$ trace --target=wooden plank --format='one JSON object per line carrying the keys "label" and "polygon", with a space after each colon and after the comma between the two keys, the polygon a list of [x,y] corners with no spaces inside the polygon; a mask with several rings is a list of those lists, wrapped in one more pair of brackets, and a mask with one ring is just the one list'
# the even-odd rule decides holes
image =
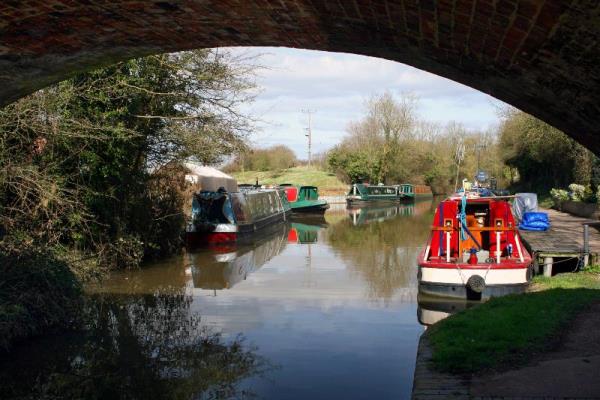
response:
{"label": "wooden plank", "polygon": [[[578,217],[551,209],[544,209],[543,211],[548,213],[551,225],[550,229],[544,232],[530,231],[520,231],[520,235],[530,252],[549,257],[564,257],[580,255],[583,251],[583,223],[590,222],[589,219]],[[593,228],[589,230],[589,243],[590,253],[593,255],[600,253],[600,232]]]}

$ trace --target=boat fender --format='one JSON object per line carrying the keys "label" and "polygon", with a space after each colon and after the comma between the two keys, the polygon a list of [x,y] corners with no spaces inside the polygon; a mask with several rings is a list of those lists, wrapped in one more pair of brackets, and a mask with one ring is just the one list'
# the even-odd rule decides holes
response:
{"label": "boat fender", "polygon": [[476,293],[482,293],[485,288],[485,279],[479,275],[472,275],[467,281],[466,286]]}
{"label": "boat fender", "polygon": [[469,252],[470,252],[470,256],[468,260],[468,263],[472,265],[477,264],[478,262],[477,251],[476,249],[472,247]]}

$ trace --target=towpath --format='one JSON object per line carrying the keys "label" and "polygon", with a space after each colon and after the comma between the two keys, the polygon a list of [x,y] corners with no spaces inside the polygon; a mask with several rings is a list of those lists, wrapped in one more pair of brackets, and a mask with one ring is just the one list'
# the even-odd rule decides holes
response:
{"label": "towpath", "polygon": [[480,376],[459,376],[436,372],[429,367],[431,359],[431,350],[426,334],[421,338],[417,360],[412,399],[417,400],[470,399],[480,400],[487,399],[520,400],[527,399],[600,399],[600,329],[600,303],[596,303],[589,309],[579,314],[565,332],[563,340],[559,348],[534,356],[526,366],[505,372],[487,374]]}

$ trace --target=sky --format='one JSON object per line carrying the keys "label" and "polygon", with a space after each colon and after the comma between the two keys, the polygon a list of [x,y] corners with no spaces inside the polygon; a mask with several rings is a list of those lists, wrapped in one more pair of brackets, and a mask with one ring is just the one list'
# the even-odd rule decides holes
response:
{"label": "sky", "polygon": [[264,67],[258,70],[256,80],[260,90],[254,103],[245,110],[257,116],[261,121],[256,132],[249,138],[254,146],[261,147],[283,144],[291,148],[300,159],[307,159],[307,140],[305,136],[309,118],[302,110],[312,110],[312,136],[313,154],[326,151],[342,140],[349,122],[360,120],[365,114],[365,102],[369,97],[388,91],[397,96],[403,93],[410,93],[418,98],[418,115],[421,119],[438,123],[443,126],[452,121],[462,123],[467,129],[484,130],[494,127],[498,123],[497,108],[504,103],[483,93],[442,77],[393,61],[357,55],[285,48],[231,48],[232,53],[260,56],[255,62]]}

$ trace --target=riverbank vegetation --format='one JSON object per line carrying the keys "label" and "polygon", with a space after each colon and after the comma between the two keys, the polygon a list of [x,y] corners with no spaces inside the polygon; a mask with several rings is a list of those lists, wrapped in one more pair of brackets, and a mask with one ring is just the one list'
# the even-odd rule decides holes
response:
{"label": "riverbank vegetation", "polygon": [[348,190],[348,185],[338,179],[336,175],[330,172],[318,168],[318,167],[298,166],[293,168],[271,171],[255,171],[233,172],[232,174],[239,183],[249,183],[254,184],[258,178],[259,184],[274,184],[289,183],[303,185],[313,185],[318,187],[320,195],[344,195]]}
{"label": "riverbank vegetation", "polygon": [[458,373],[476,373],[492,369],[504,369],[524,364],[535,354],[552,348],[558,344],[563,331],[578,313],[595,302],[600,302],[600,266],[596,266],[577,273],[565,273],[549,278],[539,276],[534,278],[531,293],[496,298],[451,316],[434,325],[428,333],[433,350],[433,366],[440,371]]}
{"label": "riverbank vegetation", "polygon": [[276,145],[268,148],[249,148],[239,154],[223,168],[225,172],[234,172],[257,171],[263,172],[272,171],[276,172],[291,168],[298,166],[299,162],[296,157],[295,153],[288,147],[284,145]]}
{"label": "riverbank vegetation", "polygon": [[502,182],[505,172],[497,147],[497,139],[492,131],[480,132],[470,131],[460,124],[452,123],[445,127],[418,118],[418,100],[409,94],[396,97],[387,92],[373,97],[366,102],[364,117],[349,124],[346,136],[339,145],[332,149],[327,155],[328,166],[345,182],[364,180],[374,183],[391,183],[410,182],[430,185],[435,193],[448,193],[464,178],[472,179],[476,172],[478,166],[497,178]]}
{"label": "riverbank vegetation", "polygon": [[[181,234],[184,224],[183,210],[185,186],[181,161],[192,159],[205,163],[216,163],[244,148],[246,137],[253,128],[253,120],[238,109],[252,100],[254,94],[253,63],[219,50],[198,50],[188,52],[150,56],[79,74],[68,80],[37,92],[0,110],[0,255],[4,260],[17,259],[17,264],[0,263],[0,277],[2,332],[13,332],[5,338],[25,336],[69,320],[66,314],[56,312],[54,294],[64,289],[66,298],[77,297],[80,278],[106,269],[137,267],[145,259],[167,256],[181,249]],[[84,264],[74,260],[87,260]]]}

